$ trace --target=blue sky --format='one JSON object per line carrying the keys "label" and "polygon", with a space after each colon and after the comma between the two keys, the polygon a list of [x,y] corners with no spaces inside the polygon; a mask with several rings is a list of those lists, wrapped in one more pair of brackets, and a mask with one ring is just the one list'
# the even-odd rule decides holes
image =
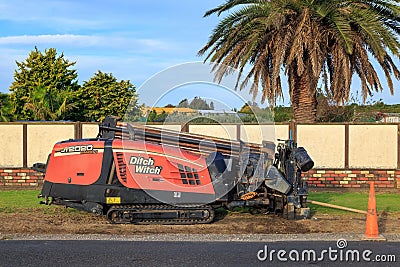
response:
{"label": "blue sky", "polygon": [[[22,61],[26,59],[29,53],[36,46],[42,51],[52,47],[56,48],[59,53],[63,52],[66,58],[72,61],[77,61],[75,67],[78,72],[80,85],[99,70],[112,74],[119,80],[129,80],[139,88],[149,79],[165,69],[178,64],[204,60],[197,56],[197,52],[206,42],[213,28],[218,22],[218,18],[214,16],[203,18],[203,14],[208,10],[220,4],[223,0],[218,1],[150,0],[143,1],[127,0],[106,1],[102,0],[92,1],[59,0],[54,1],[46,0],[18,0],[6,1],[0,0],[0,92],[7,92],[13,78],[13,74],[16,67],[15,61]],[[381,98],[387,103],[399,103],[399,92],[394,96],[389,95],[389,89],[382,94],[375,94],[373,99],[377,100]],[[181,95],[172,95],[161,102],[176,102],[184,97]],[[210,89],[203,87],[198,90],[207,95],[206,91],[216,93],[215,86]],[[146,102],[146,92],[139,90],[142,101]],[[193,92],[187,94],[188,98],[193,97]],[[354,94],[358,83],[354,82]],[[284,103],[288,103],[287,94]]]}

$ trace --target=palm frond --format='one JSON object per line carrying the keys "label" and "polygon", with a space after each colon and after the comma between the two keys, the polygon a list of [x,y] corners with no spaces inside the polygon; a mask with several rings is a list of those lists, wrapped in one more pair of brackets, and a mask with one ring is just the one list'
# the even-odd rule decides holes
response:
{"label": "palm frond", "polygon": [[[216,81],[220,82],[226,74],[234,68],[239,70],[235,88],[242,90],[251,82],[250,91],[255,97],[262,90],[262,101],[267,100],[273,104],[277,98],[282,96],[281,79],[284,74],[288,80],[290,96],[295,96],[294,89],[299,81],[308,83],[307,89],[311,95],[315,92],[318,81],[322,80],[326,91],[332,95],[337,103],[342,103],[348,100],[353,74],[357,75],[361,82],[361,89],[364,99],[374,91],[381,91],[383,87],[371,60],[375,59],[385,74],[390,93],[394,92],[393,77],[400,80],[400,72],[392,57],[400,58],[400,45],[398,35],[400,31],[400,12],[399,1],[371,0],[333,0],[329,1],[287,0],[264,1],[258,0],[228,0],[223,4],[208,11],[204,16],[227,14],[214,29],[207,43],[197,54],[206,56],[204,60],[227,65],[214,67]],[[250,66],[248,74],[243,73],[246,66]],[[240,80],[243,74],[244,80]]]}

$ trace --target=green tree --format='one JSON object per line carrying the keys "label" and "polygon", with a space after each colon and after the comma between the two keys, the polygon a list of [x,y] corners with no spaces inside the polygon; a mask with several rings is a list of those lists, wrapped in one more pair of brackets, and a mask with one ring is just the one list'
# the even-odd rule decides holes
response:
{"label": "green tree", "polygon": [[254,114],[254,113],[251,106],[247,103],[245,103],[241,108],[239,112],[240,113],[250,114]]}
{"label": "green tree", "polygon": [[168,104],[163,107],[167,108],[175,108],[176,106],[172,104]]}
{"label": "green tree", "polygon": [[291,120],[293,120],[293,116],[291,107],[278,106],[273,109],[274,119],[275,122],[287,122]]}
{"label": "green tree", "polygon": [[189,104],[188,99],[184,98],[186,99],[181,100],[178,105],[177,107],[180,108],[188,108]]}
{"label": "green tree", "polygon": [[[31,92],[27,103],[25,103],[24,110],[32,112],[31,119],[36,120],[57,120],[66,118],[70,117],[68,113],[75,105],[72,103],[67,104],[67,100],[72,98],[70,94],[72,92],[60,92],[59,94],[55,95],[51,93],[51,90],[48,90],[44,87],[39,87]],[[51,107],[52,103],[57,103],[57,107],[52,106]]]}
{"label": "green tree", "polygon": [[76,107],[74,110],[74,115],[77,120],[86,121],[102,121],[107,116],[111,115],[121,117],[121,118],[125,116],[125,120],[133,121],[139,119],[139,110],[137,102],[138,98],[135,86],[128,81],[123,80],[119,81],[110,73],[104,73],[99,70],[93,77],[83,83],[82,87],[75,93]]}
{"label": "green tree", "polygon": [[[373,58],[385,73],[390,91],[393,95],[392,74],[396,79],[400,79],[400,73],[391,56],[399,57],[399,44],[398,35],[400,28],[399,21],[400,9],[397,1],[385,0],[374,1],[342,0],[270,0],[228,0],[223,4],[206,12],[204,16],[227,14],[214,29],[206,45],[199,52],[199,56],[208,53],[205,60],[223,64],[216,68],[215,78],[220,81],[230,70],[227,66],[239,69],[238,87],[244,88],[249,81],[254,81],[249,92],[256,95],[261,88],[263,103],[267,98],[271,106],[275,104],[278,97],[282,96],[281,77],[284,73],[288,80],[290,96],[295,120],[299,122],[314,122],[316,118],[316,91],[318,82],[322,80],[325,86],[325,90],[331,92],[335,101],[342,104],[349,99],[352,76],[355,72],[361,80],[361,88],[364,100],[374,91],[382,91],[382,85],[372,63]],[[240,80],[246,65],[250,67],[245,79]]]}
{"label": "green tree", "polygon": [[210,110],[210,107],[206,101],[200,97],[198,97],[196,96],[190,103],[188,107],[192,109],[199,110]]}
{"label": "green tree", "polygon": [[48,120],[56,120],[69,119],[69,115],[68,111],[72,104],[72,94],[79,86],[77,83],[77,75],[76,70],[70,69],[77,62],[71,62],[64,58],[63,54],[58,56],[56,49],[51,48],[42,52],[35,46],[35,50],[31,51],[27,59],[22,62],[16,62],[18,70],[15,70],[13,83],[10,87],[11,95],[10,95],[13,106],[13,112],[17,120],[29,120],[33,119]]}
{"label": "green tree", "polygon": [[151,110],[148,114],[147,118],[146,116],[146,121],[149,122],[164,122],[168,118],[168,114],[164,111],[161,112],[163,113],[157,114],[158,113],[154,110]]}
{"label": "green tree", "polygon": [[266,108],[260,108],[256,103],[252,102],[249,102],[244,104],[238,113],[241,115],[240,117],[243,122],[272,122],[273,120],[273,115],[268,107]]}
{"label": "green tree", "polygon": [[162,111],[162,113],[157,115],[154,120],[154,122],[164,122],[166,119],[168,115],[167,114],[165,111]]}
{"label": "green tree", "polygon": [[0,93],[0,120],[1,122],[5,122],[12,121],[13,119],[12,110],[12,106],[11,102],[10,97],[8,94]]}
{"label": "green tree", "polygon": [[209,105],[210,110],[214,110],[214,103],[212,100]]}
{"label": "green tree", "polygon": [[354,111],[353,107],[349,106],[341,106],[333,100],[331,94],[324,92],[319,88],[317,90],[317,99],[318,103],[317,108],[317,115],[316,122],[348,122],[353,121]]}
{"label": "green tree", "polygon": [[154,122],[157,116],[157,112],[155,110],[151,110],[147,116],[146,121],[149,122]]}

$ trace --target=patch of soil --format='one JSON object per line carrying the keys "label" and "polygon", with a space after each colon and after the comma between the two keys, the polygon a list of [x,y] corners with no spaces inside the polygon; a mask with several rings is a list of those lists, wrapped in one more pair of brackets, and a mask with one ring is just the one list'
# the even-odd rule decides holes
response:
{"label": "patch of soil", "polygon": [[[331,215],[324,214],[314,215],[312,219],[292,221],[287,220],[275,215],[270,215],[242,213],[230,213],[209,224],[187,225],[114,225],[109,223],[104,216],[97,216],[83,212],[66,212],[61,206],[50,210],[42,209],[35,209],[9,213],[1,213],[0,220],[0,234],[112,234],[123,235],[146,234],[254,234],[291,234],[314,233],[359,233],[361,234],[365,232],[365,215],[357,214]],[[400,233],[400,214],[382,214],[379,218],[379,229],[380,233]]]}

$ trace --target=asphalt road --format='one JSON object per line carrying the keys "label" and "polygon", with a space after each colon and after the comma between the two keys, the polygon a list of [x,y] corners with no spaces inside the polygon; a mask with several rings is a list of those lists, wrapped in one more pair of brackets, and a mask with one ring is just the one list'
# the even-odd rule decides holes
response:
{"label": "asphalt road", "polygon": [[[360,266],[400,266],[400,242],[344,242],[340,244],[334,241],[318,241],[252,242],[180,242],[142,241],[66,240],[68,241],[54,240],[2,240],[0,244],[0,266],[122,266],[295,266],[339,266],[343,265]],[[315,251],[316,261],[312,260]],[[387,261],[385,262],[377,262],[378,259]],[[359,254],[359,261],[356,260]]]}

